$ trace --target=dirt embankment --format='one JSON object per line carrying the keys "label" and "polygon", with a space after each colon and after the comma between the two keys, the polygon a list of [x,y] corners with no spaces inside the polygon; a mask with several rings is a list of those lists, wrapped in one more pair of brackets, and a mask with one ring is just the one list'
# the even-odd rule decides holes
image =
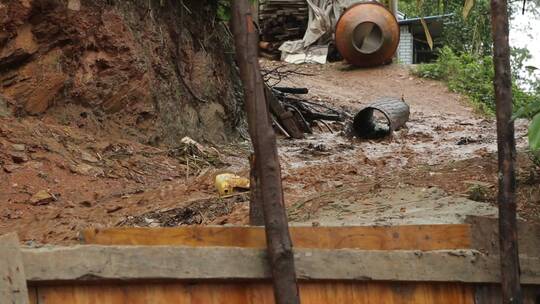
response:
{"label": "dirt embankment", "polygon": [[238,78],[233,67],[229,32],[216,18],[216,1],[180,1],[32,0],[11,0],[0,3],[0,110],[2,114],[18,116],[34,115],[66,125],[79,127],[95,134],[113,135],[136,140],[143,143],[175,145],[186,135],[196,139],[222,142],[235,138],[241,115]]}
{"label": "dirt embankment", "polygon": [[[203,181],[206,168],[222,165],[221,155],[213,155],[210,159],[186,153],[187,146],[181,141],[186,135],[200,142],[224,143],[237,140],[242,126],[241,87],[234,65],[231,38],[227,29],[216,20],[216,1],[182,1],[38,0],[9,0],[0,2],[0,233],[17,230],[22,240],[37,240],[41,242],[73,242],[79,230],[89,226],[112,226],[129,215],[202,195],[204,186],[187,179],[199,176]],[[198,194],[191,195],[195,187]]]}

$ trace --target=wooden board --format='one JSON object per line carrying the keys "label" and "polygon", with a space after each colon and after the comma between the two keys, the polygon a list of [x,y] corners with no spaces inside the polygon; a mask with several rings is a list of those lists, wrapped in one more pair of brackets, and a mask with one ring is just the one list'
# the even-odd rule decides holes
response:
{"label": "wooden board", "polygon": [[[475,248],[483,252],[487,252],[493,254],[499,254],[499,237],[498,230],[499,228],[498,219],[485,217],[469,216],[466,220],[467,223],[471,225],[471,240],[473,248]],[[540,257],[540,225],[538,224],[518,221],[518,243],[519,253],[522,255],[527,255],[533,257]]]}
{"label": "wooden board", "polygon": [[[501,289],[500,285],[488,284],[476,286],[475,291],[475,304],[502,304]],[[540,286],[522,285],[523,299],[523,304],[540,304]]]}
{"label": "wooden board", "polygon": [[[157,304],[183,303],[196,304],[274,304],[272,288],[269,283],[201,283],[197,284],[179,283],[161,283],[159,284],[121,285],[99,286],[92,285],[82,286],[46,286],[38,288],[38,300],[34,304],[88,304],[92,303],[107,304],[144,304],[148,303]],[[387,304],[422,304],[426,303],[435,304],[474,304],[474,290],[473,286],[458,284],[402,283],[380,282],[356,282],[352,283],[332,282],[305,282],[300,284],[301,299],[303,304],[334,304],[349,303],[362,304],[366,303]]]}
{"label": "wooden board", "polygon": [[[386,250],[439,250],[466,249],[471,247],[471,236],[470,225],[426,225],[404,226],[366,227],[290,227],[294,248],[341,249]],[[83,238],[85,244],[116,245],[176,245],[198,247],[212,247],[217,246],[255,248],[266,248],[264,228],[260,227],[189,226],[176,228],[142,228],[92,229],[82,232]]]}
{"label": "wooden board", "polygon": [[4,236],[0,236],[0,303],[13,304],[24,304],[28,303],[28,295],[22,257],[19,247],[19,241],[16,234],[9,234]]}
{"label": "wooden board", "polygon": [[[224,280],[260,280],[269,279],[271,274],[265,249],[230,247],[135,246],[119,246],[85,245],[69,247],[47,247],[22,250],[26,280],[34,284],[41,284],[51,282],[81,282],[172,280],[207,281]],[[499,259],[495,256],[481,254],[475,250],[439,250],[435,251],[399,250],[394,251],[345,249],[335,250],[297,248],[294,253],[296,272],[300,280],[371,281],[408,281],[490,283],[500,282]],[[540,284],[540,259],[522,256],[520,260],[522,273],[521,281],[525,284]]]}

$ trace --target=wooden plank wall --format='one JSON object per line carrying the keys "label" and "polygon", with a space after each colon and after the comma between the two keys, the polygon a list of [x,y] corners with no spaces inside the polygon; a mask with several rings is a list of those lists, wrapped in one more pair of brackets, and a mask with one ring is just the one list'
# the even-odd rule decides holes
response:
{"label": "wooden plank wall", "polygon": [[[99,285],[73,284],[29,287],[30,303],[37,304],[158,304],[162,303],[211,304],[274,304],[272,286],[267,282],[177,282],[136,283],[132,282],[121,283],[103,282]],[[346,303],[365,304],[428,304],[474,304],[497,303],[497,287],[489,287],[458,283],[391,282],[347,281],[300,281],[300,290],[303,304],[325,304]],[[421,250],[466,249],[474,247],[470,225],[425,225],[420,226],[366,227],[290,227],[295,248],[386,250]],[[95,229],[85,231],[81,234],[85,243],[103,245],[177,245],[197,247],[223,246],[228,247],[264,248],[266,244],[263,227],[182,227],[180,228],[126,228],[99,230]],[[526,304],[537,304],[537,287],[529,287]]]}
{"label": "wooden plank wall", "polygon": [[[168,303],[215,304],[219,303],[258,304],[274,303],[271,284],[265,283],[246,283],[179,283],[101,286],[71,286],[39,287],[37,296],[40,304],[65,303],[112,303]],[[365,227],[291,227],[291,234],[295,248],[387,250],[434,250],[471,248],[471,233],[469,225],[424,225],[419,226]],[[300,288],[303,303],[359,303],[424,303],[457,304],[474,302],[474,288],[463,284],[447,283],[433,284],[427,283],[373,282],[362,282],[301,282]],[[266,248],[264,229],[260,227],[180,227],[151,229],[145,228],[125,228],[100,230],[96,229],[84,231],[83,236],[85,244],[114,245],[177,245],[198,247],[217,246],[253,248]]]}
{"label": "wooden plank wall", "polygon": [[[413,225],[409,226],[359,227],[291,227],[290,231],[293,242],[295,248],[344,249],[344,248],[370,250],[421,250],[466,249],[471,247],[471,234],[470,225]],[[223,246],[227,247],[266,248],[264,228],[260,227],[234,227],[212,226],[208,227],[194,226],[189,227],[167,228],[124,228],[100,230],[96,228],[82,232],[83,239],[86,244],[109,245],[177,245],[199,247]]]}
{"label": "wooden plank wall", "polygon": [[[185,304],[274,304],[273,293],[271,284],[263,283],[199,283],[195,284],[183,283],[156,283],[154,284],[119,285],[97,286],[93,285],[83,286],[52,286],[35,288],[37,294],[32,299],[32,304],[158,304],[168,304],[172,303]],[[386,282],[316,282],[310,283],[304,282],[299,285],[303,304],[339,304],[343,303],[370,304],[474,304],[474,287],[457,284],[403,283]]]}

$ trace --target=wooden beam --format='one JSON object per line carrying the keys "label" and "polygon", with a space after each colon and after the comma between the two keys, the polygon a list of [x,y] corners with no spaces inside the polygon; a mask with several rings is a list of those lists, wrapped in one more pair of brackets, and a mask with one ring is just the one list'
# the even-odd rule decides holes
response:
{"label": "wooden beam", "polygon": [[[194,248],[169,246],[92,246],[48,247],[22,250],[24,264],[27,280],[34,284],[46,282],[107,280],[123,281],[130,280],[188,280],[192,281],[237,280],[252,280],[271,279],[271,274],[265,250],[223,247]],[[471,250],[429,251],[401,251],[330,250],[296,249],[294,255],[298,279],[306,280],[385,281],[462,282],[473,283],[495,283],[500,282],[499,261],[497,256],[487,255]],[[523,270],[522,283],[540,285],[540,257],[524,257],[522,259]]]}
{"label": "wooden beam", "polygon": [[[362,227],[290,227],[291,236],[296,248],[341,249],[390,250],[423,250],[466,249],[471,248],[471,230],[469,225],[420,225],[398,226]],[[188,226],[190,227],[166,228],[134,228],[90,229],[82,232],[83,242],[87,244],[110,245],[175,245],[201,247],[218,246],[254,248],[265,248],[266,244],[264,228],[260,227]]]}
{"label": "wooden beam", "polygon": [[12,304],[25,304],[29,303],[28,292],[26,284],[26,279],[24,270],[22,257],[19,246],[19,241],[17,235],[13,233],[8,235],[0,236],[0,303]]}
{"label": "wooden beam", "polygon": [[[470,216],[466,218],[466,223],[471,225],[471,247],[480,251],[491,254],[498,255],[500,251],[499,240],[499,235],[498,218],[491,218],[474,216]],[[534,256],[540,256],[540,224],[519,221],[517,224],[518,231],[517,236],[521,255]]]}

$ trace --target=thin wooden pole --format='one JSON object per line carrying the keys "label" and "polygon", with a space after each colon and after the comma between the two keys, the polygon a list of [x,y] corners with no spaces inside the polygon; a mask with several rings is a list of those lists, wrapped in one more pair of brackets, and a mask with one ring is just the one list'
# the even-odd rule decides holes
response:
{"label": "thin wooden pole", "polygon": [[276,137],[270,121],[269,110],[266,102],[263,82],[258,61],[258,36],[253,23],[250,6],[247,0],[233,0],[232,5],[232,26],[235,42],[237,63],[240,69],[240,75],[244,85],[244,97],[250,135],[254,149],[256,174],[261,187],[258,187],[262,201],[268,253],[271,266],[274,288],[274,295],[277,304],[295,304],[300,303],[294,263],[294,257],[284,204],[279,161],[277,151]]}
{"label": "thin wooden pole", "polygon": [[508,8],[507,0],[491,0],[492,32],[494,44],[494,54],[493,58],[495,71],[494,83],[496,103],[499,171],[499,190],[498,195],[501,274],[502,299],[504,304],[511,303],[523,303],[520,281],[520,271],[517,238],[516,199],[515,193],[516,189],[515,164],[516,152],[514,132],[514,124],[512,120],[512,87],[510,57]]}
{"label": "thin wooden pole", "polygon": [[255,160],[255,154],[251,154],[250,159],[250,194],[249,217],[249,225],[254,226],[264,226],[263,204],[261,195],[260,182],[257,172]]}

